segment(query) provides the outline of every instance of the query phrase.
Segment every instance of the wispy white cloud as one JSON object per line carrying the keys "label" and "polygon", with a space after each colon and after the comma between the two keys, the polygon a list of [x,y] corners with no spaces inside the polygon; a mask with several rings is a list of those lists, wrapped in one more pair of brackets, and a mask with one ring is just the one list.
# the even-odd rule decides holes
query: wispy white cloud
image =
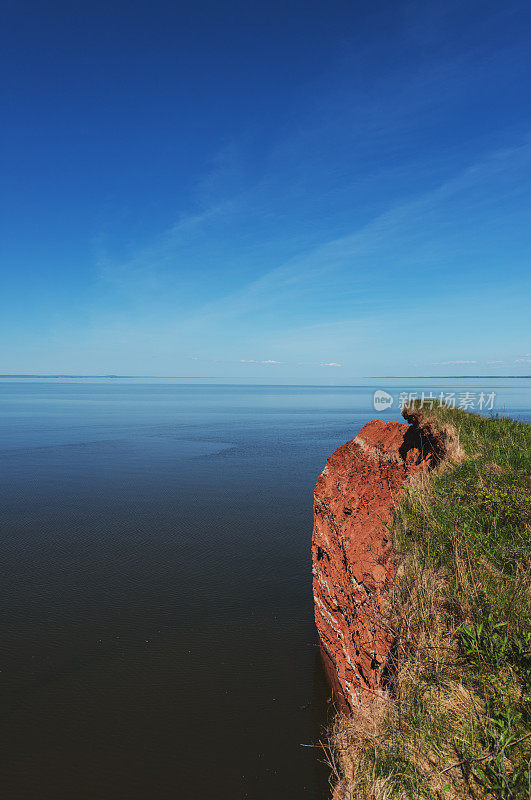
{"label": "wispy white cloud", "polygon": [[268,359],[266,360],[250,359],[240,359],[238,363],[247,364],[256,364],[269,365],[285,363],[277,360]]}
{"label": "wispy white cloud", "polygon": [[[221,297],[200,306],[191,312],[211,321],[251,314],[256,310],[260,311],[295,298],[307,297],[318,298],[320,292],[334,293],[336,302],[341,298],[363,296],[371,285],[367,283],[367,269],[376,269],[377,285],[381,287],[380,296],[375,298],[376,308],[394,289],[385,287],[385,281],[396,272],[396,252],[407,252],[406,260],[413,264],[418,260],[420,269],[426,276],[433,261],[439,269],[438,260],[434,253],[427,251],[419,230],[419,220],[427,229],[434,219],[437,228],[441,225],[438,216],[456,196],[471,191],[482,196],[482,187],[505,171],[520,169],[531,162],[531,147],[527,142],[523,145],[496,152],[462,170],[452,178],[410,200],[397,203],[351,233],[322,242],[310,249],[304,249],[297,255]],[[450,241],[449,234],[445,232],[446,239]]]}
{"label": "wispy white cloud", "polygon": [[475,360],[448,360],[450,361],[434,362],[434,365],[446,366],[447,365],[456,365],[471,364],[475,364],[479,363]]}
{"label": "wispy white cloud", "polygon": [[[130,324],[132,329],[149,328],[163,338],[195,348],[199,340],[202,361],[221,355],[226,363],[274,365],[307,364],[312,367],[339,367],[361,357],[369,359],[381,334],[386,348],[395,352],[413,340],[391,335],[391,319],[404,332],[410,330],[416,319],[427,315],[426,302],[444,324],[444,296],[452,296],[452,307],[445,313],[455,326],[455,266],[451,278],[439,280],[442,250],[444,265],[463,258],[461,216],[454,210],[465,204],[480,226],[488,203],[494,204],[501,197],[490,189],[509,174],[522,174],[531,161],[531,146],[526,142],[522,145],[493,152],[405,199],[393,199],[386,210],[373,207],[372,216],[353,214],[349,232],[331,236],[330,226],[308,231],[308,236],[280,245],[263,256],[269,237],[268,226],[248,232],[249,218],[270,212],[268,192],[276,183],[270,175],[227,197],[223,197],[224,167],[202,181],[201,197],[212,205],[183,215],[167,231],[125,261],[104,260],[104,276],[125,292],[131,290],[146,307]],[[280,359],[240,359],[236,349],[237,340],[245,340],[257,353],[271,347]],[[430,360],[444,355],[441,348],[425,357],[422,362],[443,366],[479,364],[476,359]],[[479,290],[476,283],[466,286],[467,272],[459,275],[460,295],[466,300],[467,291],[476,309]],[[249,249],[242,269],[236,269],[232,248],[234,241]],[[437,276],[437,300],[429,296],[430,272]],[[417,357],[425,339],[417,337],[413,344]],[[432,330],[432,340],[449,335],[442,327],[439,334]],[[226,240],[214,239],[219,248],[212,246],[212,229]],[[205,280],[208,270],[224,279]],[[326,359],[331,350],[339,361]],[[150,292],[158,293],[156,302],[151,302]],[[375,330],[377,321],[387,336]],[[470,321],[468,338],[473,335]]]}
{"label": "wispy white cloud", "polygon": [[[295,242],[291,238],[289,247],[280,246],[256,271],[246,269],[238,276],[234,267],[234,249],[247,248],[256,262],[260,253],[269,253],[273,226],[286,215],[279,215],[275,205],[287,190],[285,171],[300,161],[300,180],[307,181],[312,154],[317,164],[322,158],[322,140],[343,129],[350,96],[344,95],[338,104],[329,106],[325,122],[316,124],[315,119],[323,119],[310,102],[307,121],[264,154],[262,171],[252,182],[243,180],[244,146],[233,141],[224,144],[213,158],[209,170],[197,178],[194,201],[189,212],[184,212],[175,223],[145,246],[139,248],[128,259],[116,260],[101,251],[99,261],[101,276],[126,292],[136,291],[144,285],[149,291],[165,292],[170,286],[175,301],[186,315],[238,315],[258,305],[275,303],[294,295],[302,286],[335,272],[348,271],[348,295],[355,296],[357,290],[366,291],[366,270],[377,269],[378,283],[394,273],[397,253],[406,252],[411,266],[418,260],[426,274],[435,257],[436,241],[426,243],[420,233],[441,207],[461,192],[481,187],[530,161],[531,149],[527,143],[475,159],[448,179],[418,191],[401,199],[395,194],[387,209],[380,203],[368,221],[365,214],[351,213],[351,230],[341,235],[330,235],[330,220],[320,228],[304,220],[296,255],[285,256]],[[414,116],[415,103],[430,107],[436,94],[426,91],[425,77],[418,86],[418,76],[410,74],[408,84],[396,78],[405,96],[396,102],[396,85],[389,94],[386,113],[406,123]],[[191,302],[185,285],[212,265],[214,259],[216,264],[235,280],[226,280],[228,291],[210,293],[206,280]],[[382,125],[382,105],[367,100],[367,109],[356,108],[352,124],[365,114],[364,133],[372,144],[376,119]],[[434,173],[431,160],[407,165],[417,175]],[[455,70],[456,64],[440,65],[439,88],[446,86],[446,69]],[[272,237],[281,242],[289,236],[284,228],[278,228]],[[216,229],[215,243],[219,250],[209,251],[206,243],[213,240],[213,225]],[[478,203],[485,203],[492,193],[479,191]],[[327,91],[323,85],[319,102],[328,104]],[[446,229],[446,251],[451,245],[451,237]],[[229,233],[225,242],[217,239],[224,231]],[[303,203],[306,197],[301,186],[299,202]],[[351,191],[351,202],[354,211],[356,193]],[[292,207],[291,214],[295,222],[296,208]],[[377,178],[385,184],[385,174]]]}

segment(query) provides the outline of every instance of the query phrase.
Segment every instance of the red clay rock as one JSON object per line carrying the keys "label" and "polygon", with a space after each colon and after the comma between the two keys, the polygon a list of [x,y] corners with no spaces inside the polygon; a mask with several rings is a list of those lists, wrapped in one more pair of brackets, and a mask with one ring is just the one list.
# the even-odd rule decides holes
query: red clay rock
{"label": "red clay rock", "polygon": [[394,637],[389,622],[389,596],[397,569],[387,525],[391,518],[393,507],[400,497],[406,480],[413,472],[427,469],[436,456],[419,428],[401,423],[375,420],[365,425],[357,437],[339,447],[329,459],[316,484],[314,499],[314,525],[312,549],[315,614],[325,666],[339,702],[345,712],[350,713],[382,688]]}

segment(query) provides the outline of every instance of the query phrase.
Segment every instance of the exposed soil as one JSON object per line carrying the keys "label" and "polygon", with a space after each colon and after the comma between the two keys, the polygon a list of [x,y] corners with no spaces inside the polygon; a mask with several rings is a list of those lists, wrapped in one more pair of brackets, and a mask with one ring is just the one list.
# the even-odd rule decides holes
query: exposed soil
{"label": "exposed soil", "polygon": [[314,499],[313,564],[313,585],[316,622],[322,647],[323,659],[339,703],[345,712],[349,713],[385,686],[394,637],[390,619],[389,597],[396,570],[396,561],[392,549],[388,527],[394,506],[401,496],[405,482],[411,474],[433,467],[440,459],[439,446],[416,425],[375,420],[365,425],[357,437],[339,447],[329,459],[316,484]]}

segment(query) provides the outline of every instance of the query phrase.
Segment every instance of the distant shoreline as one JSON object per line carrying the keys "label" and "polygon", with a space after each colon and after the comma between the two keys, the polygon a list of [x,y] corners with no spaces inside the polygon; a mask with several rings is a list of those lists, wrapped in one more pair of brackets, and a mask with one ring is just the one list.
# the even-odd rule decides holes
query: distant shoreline
{"label": "distant shoreline", "polygon": [[[77,379],[81,378],[86,379],[94,378],[103,379],[125,379],[129,378],[140,379],[163,379],[196,380],[242,380],[243,376],[180,376],[158,375],[91,375],[59,374],[0,374],[0,378],[34,378]],[[457,379],[514,379],[531,378],[531,375],[423,375],[419,376],[361,376],[354,380],[392,380]],[[245,380],[262,380],[264,376],[246,376]]]}

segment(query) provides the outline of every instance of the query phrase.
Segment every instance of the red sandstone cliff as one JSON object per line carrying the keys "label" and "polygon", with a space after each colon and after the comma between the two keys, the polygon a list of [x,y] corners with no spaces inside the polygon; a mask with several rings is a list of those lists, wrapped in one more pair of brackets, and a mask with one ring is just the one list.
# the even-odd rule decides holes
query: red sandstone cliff
{"label": "red sandstone cliff", "polygon": [[427,468],[439,457],[431,441],[416,425],[376,420],[366,424],[357,437],[339,447],[329,459],[316,484],[314,497],[313,566],[313,586],[316,621],[326,667],[338,700],[344,711],[349,712],[365,701],[383,686],[394,636],[388,621],[389,607],[388,599],[396,569],[387,525],[409,475]]}

